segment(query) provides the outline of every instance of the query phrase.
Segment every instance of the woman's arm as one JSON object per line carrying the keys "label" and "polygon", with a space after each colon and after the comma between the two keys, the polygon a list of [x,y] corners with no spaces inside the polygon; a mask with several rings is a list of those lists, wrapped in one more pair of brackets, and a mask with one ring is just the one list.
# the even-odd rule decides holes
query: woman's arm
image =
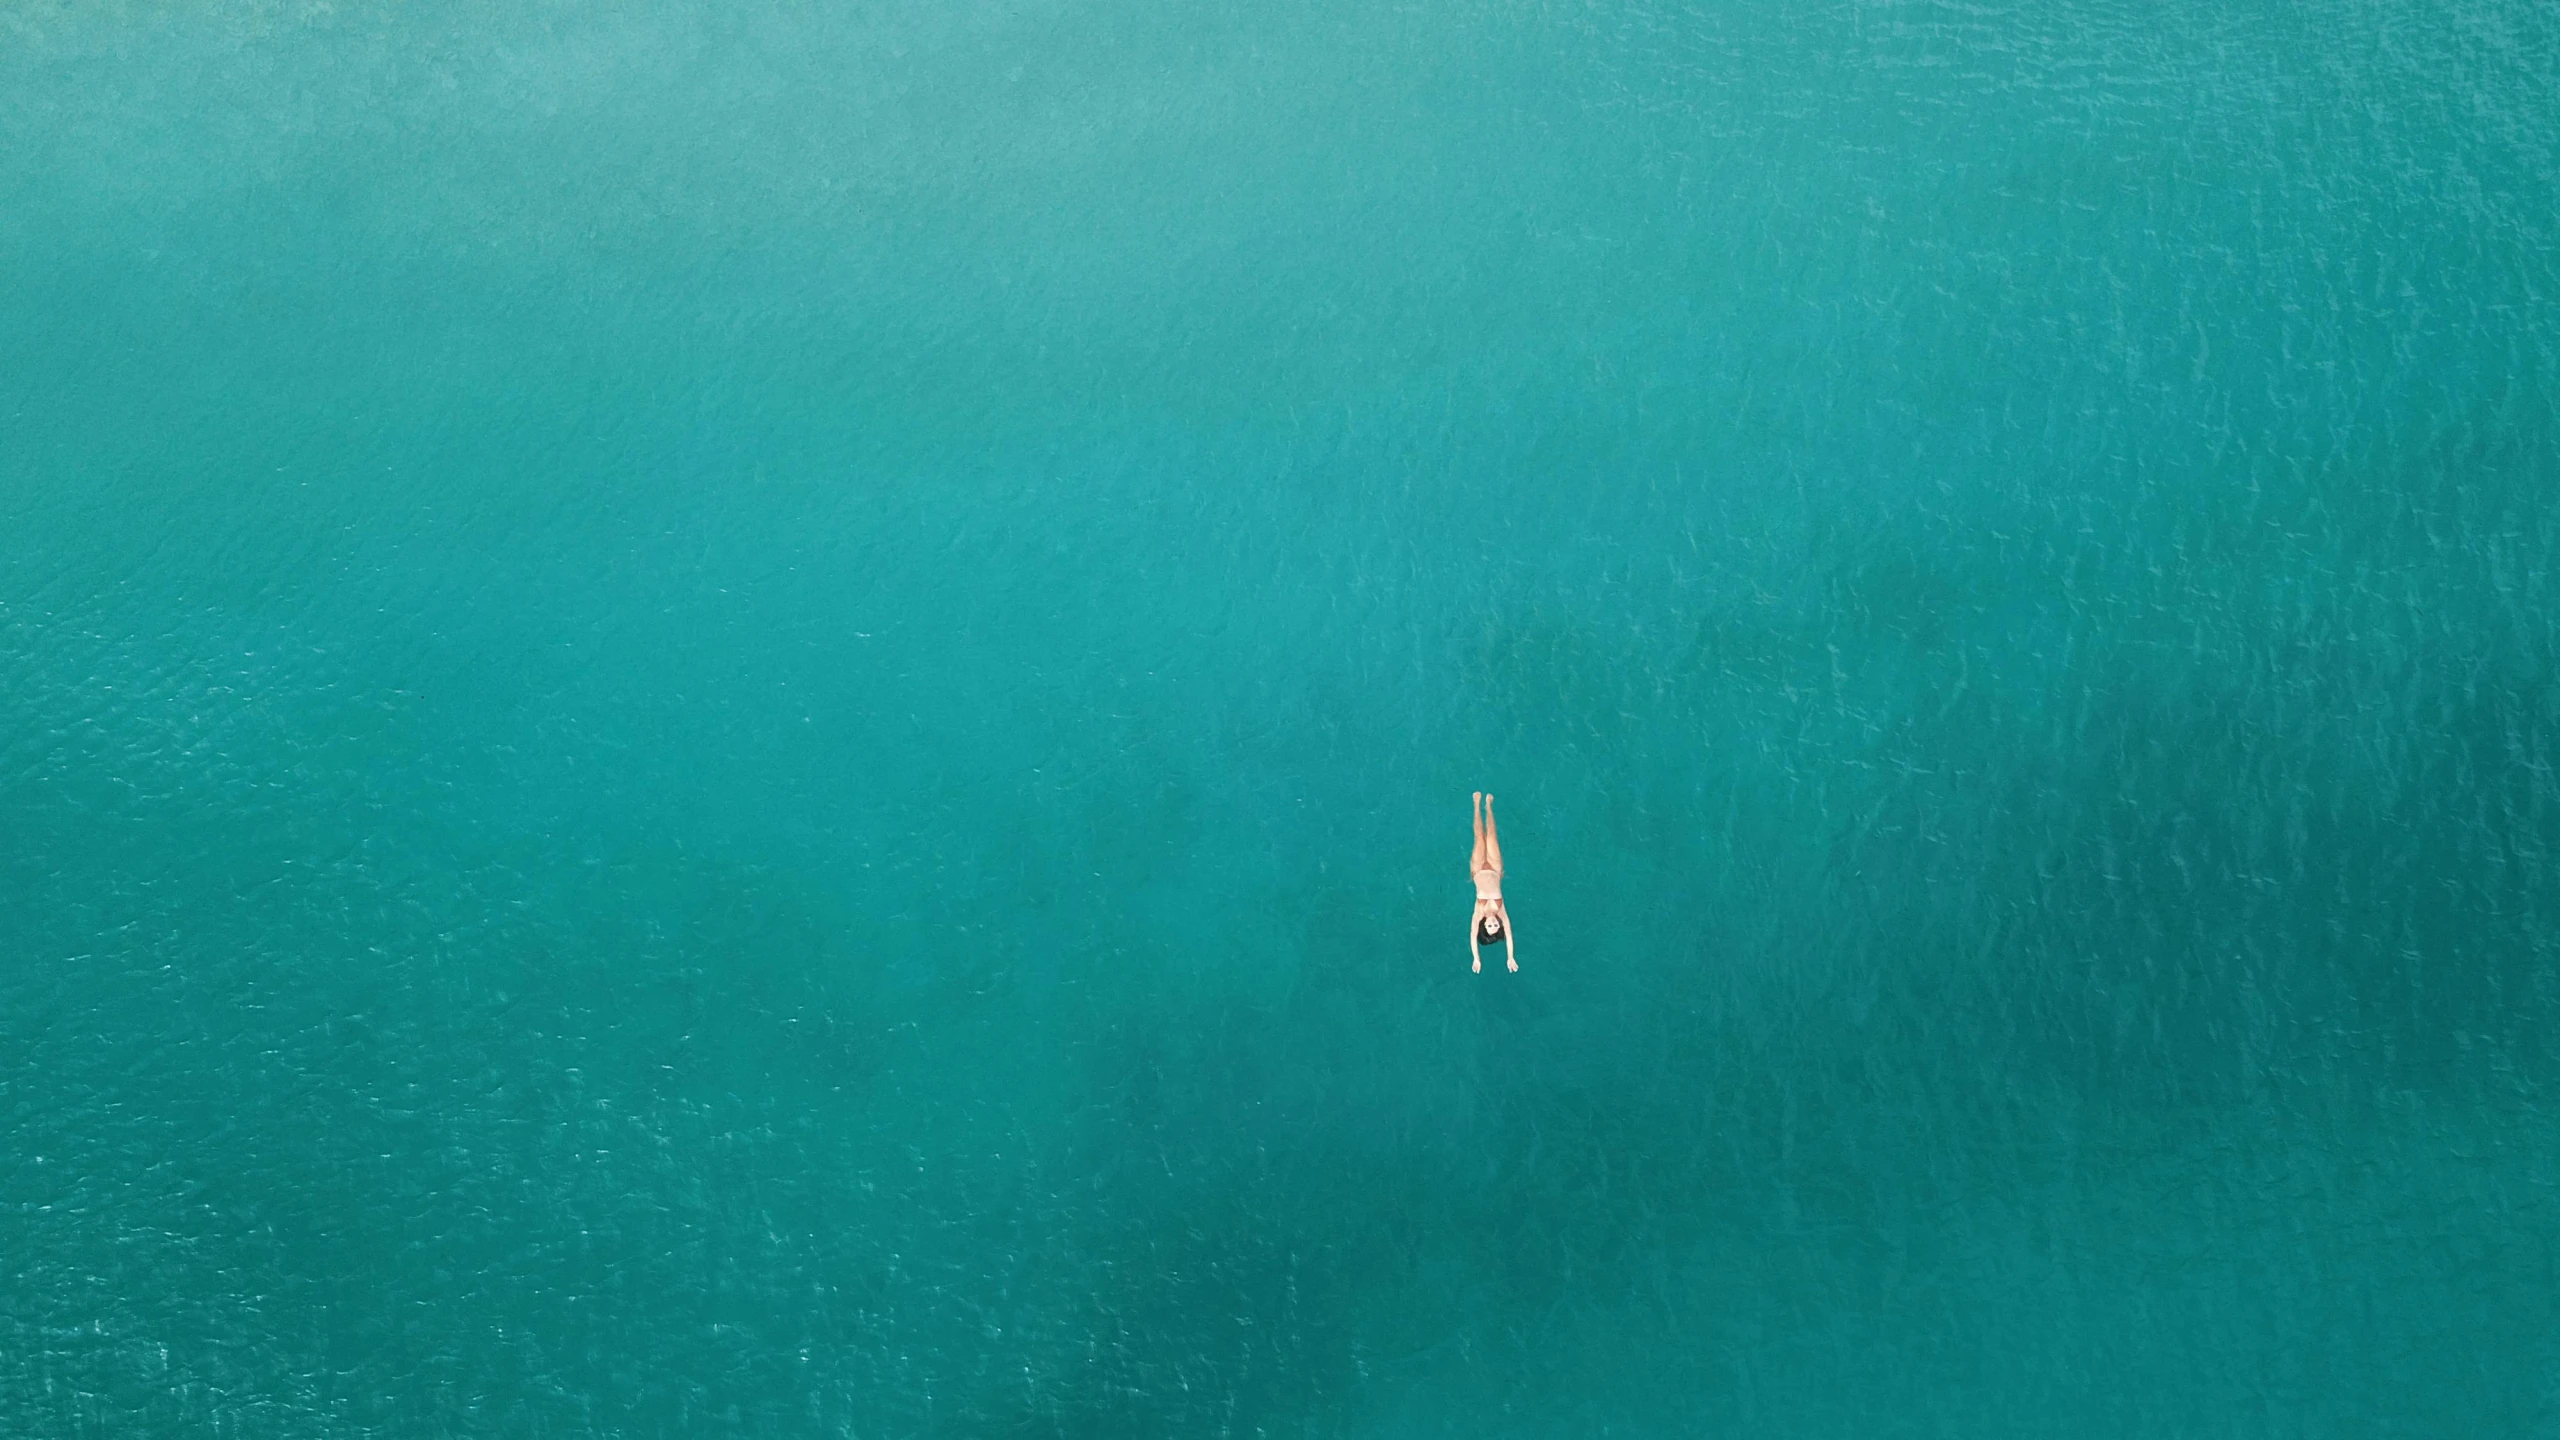
{"label": "woman's arm", "polygon": [[1471,907],[1470,917],[1468,922],[1469,936],[1469,949],[1472,971],[1481,973],[1481,957],[1476,934],[1477,921],[1475,908]]}
{"label": "woman's arm", "polygon": [[1505,906],[1503,910],[1503,927],[1508,971],[1517,972],[1516,952],[1514,930]]}

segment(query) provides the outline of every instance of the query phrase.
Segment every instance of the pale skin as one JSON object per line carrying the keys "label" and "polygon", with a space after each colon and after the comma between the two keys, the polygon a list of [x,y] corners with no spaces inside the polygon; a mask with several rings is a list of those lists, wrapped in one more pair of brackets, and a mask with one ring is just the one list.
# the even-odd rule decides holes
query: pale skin
{"label": "pale skin", "polygon": [[1499,888],[1503,867],[1493,810],[1493,796],[1476,791],[1473,804],[1474,845],[1469,869],[1478,894],[1470,921],[1471,969],[1481,973],[1479,942],[1488,916],[1498,922],[1509,971],[1518,971],[1513,932]]}

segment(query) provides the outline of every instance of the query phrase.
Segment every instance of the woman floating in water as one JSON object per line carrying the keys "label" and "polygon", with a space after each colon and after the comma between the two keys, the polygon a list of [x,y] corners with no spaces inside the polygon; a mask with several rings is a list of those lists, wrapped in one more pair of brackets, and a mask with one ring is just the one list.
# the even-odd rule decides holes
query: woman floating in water
{"label": "woman floating in water", "polygon": [[1471,870],[1477,894],[1470,925],[1472,970],[1481,973],[1480,947],[1499,943],[1505,948],[1508,970],[1517,972],[1516,954],[1506,908],[1499,889],[1503,868],[1491,796],[1477,791],[1473,807],[1474,841]]}

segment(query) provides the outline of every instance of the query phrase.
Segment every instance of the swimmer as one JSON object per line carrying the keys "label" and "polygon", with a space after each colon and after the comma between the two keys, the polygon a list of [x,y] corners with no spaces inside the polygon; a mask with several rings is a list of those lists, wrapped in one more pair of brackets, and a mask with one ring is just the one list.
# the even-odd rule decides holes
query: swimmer
{"label": "swimmer", "polygon": [[1471,969],[1481,973],[1480,945],[1503,944],[1509,971],[1518,971],[1511,928],[1499,887],[1503,870],[1491,796],[1476,791],[1473,809],[1474,845],[1471,861],[1471,873],[1477,893],[1470,924]]}

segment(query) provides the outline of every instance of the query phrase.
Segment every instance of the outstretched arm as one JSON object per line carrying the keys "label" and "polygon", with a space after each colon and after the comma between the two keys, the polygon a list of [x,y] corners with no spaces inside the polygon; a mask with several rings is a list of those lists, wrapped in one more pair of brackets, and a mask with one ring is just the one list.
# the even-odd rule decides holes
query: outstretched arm
{"label": "outstretched arm", "polygon": [[1469,922],[1469,941],[1468,946],[1471,963],[1471,971],[1481,973],[1481,956],[1477,941],[1475,916],[1471,908]]}
{"label": "outstretched arm", "polygon": [[1514,926],[1510,920],[1505,906],[1503,910],[1503,928],[1507,967],[1510,972],[1517,972],[1516,952]]}

